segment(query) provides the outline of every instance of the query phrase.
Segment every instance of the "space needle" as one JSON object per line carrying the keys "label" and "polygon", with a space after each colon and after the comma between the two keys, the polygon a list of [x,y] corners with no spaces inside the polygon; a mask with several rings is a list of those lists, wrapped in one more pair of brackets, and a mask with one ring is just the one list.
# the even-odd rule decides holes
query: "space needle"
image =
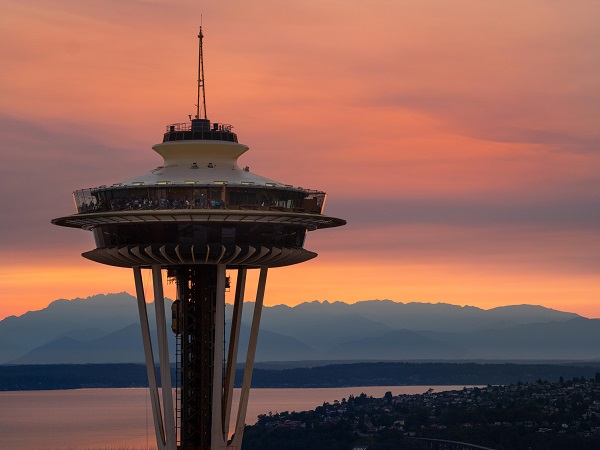
{"label": "space needle", "polygon": [[[323,215],[326,196],[324,192],[296,187],[254,174],[247,168],[238,166],[237,160],[249,147],[239,143],[231,125],[208,120],[206,112],[202,26],[199,28],[198,93],[195,116],[188,122],[167,125],[162,142],[151,147],[165,160],[162,164],[144,175],[109,185],[74,191],[76,214],[51,220],[56,225],[93,231],[96,248],[82,254],[85,258],[108,265],[133,269],[156,438],[159,450],[204,450],[241,449],[242,440],[268,269],[296,264],[315,258],[317,254],[303,248],[308,231],[345,225],[345,220]],[[250,268],[260,270],[239,403],[236,411],[231,410],[247,272]],[[162,276],[163,269],[176,284],[177,296],[172,308],[171,329],[176,335],[176,381],[180,387],[173,396],[169,356]],[[141,269],[151,270],[155,305],[158,356],[162,396],[159,392]],[[230,285],[226,270],[237,270],[233,311],[227,348],[225,344],[225,294]],[[230,439],[228,430],[235,414],[234,436]]]}

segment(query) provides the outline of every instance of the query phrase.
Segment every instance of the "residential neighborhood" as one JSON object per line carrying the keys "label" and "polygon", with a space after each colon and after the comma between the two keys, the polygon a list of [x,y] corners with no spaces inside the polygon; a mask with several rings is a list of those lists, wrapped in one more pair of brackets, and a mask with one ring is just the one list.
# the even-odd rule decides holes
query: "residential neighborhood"
{"label": "residential neighborhood", "polygon": [[[508,449],[513,448],[578,449],[599,448],[600,440],[600,372],[594,379],[576,378],[566,381],[562,379],[555,383],[539,380],[534,383],[519,383],[501,386],[471,387],[453,391],[435,392],[431,389],[420,395],[396,395],[388,391],[383,398],[375,398],[362,394],[325,403],[310,412],[274,412],[260,417],[256,425],[248,429],[244,448],[269,448],[267,441],[281,443],[286,437],[304,443],[304,448],[328,448],[351,449],[365,447],[369,450],[378,449],[436,448],[434,439],[472,444],[474,448]],[[325,442],[327,435],[336,436],[335,442]],[[292,444],[286,443],[284,448],[297,448]],[[268,440],[262,441],[260,436],[269,436]]]}

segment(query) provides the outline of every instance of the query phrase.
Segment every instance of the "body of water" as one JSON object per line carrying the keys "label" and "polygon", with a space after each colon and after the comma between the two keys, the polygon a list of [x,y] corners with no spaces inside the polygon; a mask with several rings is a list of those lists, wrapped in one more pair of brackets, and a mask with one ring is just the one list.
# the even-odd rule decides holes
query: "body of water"
{"label": "body of water", "polygon": [[[0,449],[23,450],[137,450],[156,449],[151,408],[147,389],[134,388],[130,389],[90,389],[72,390],[0,392]],[[420,394],[431,388],[435,391],[462,389],[464,386],[369,386],[363,387],[296,389],[251,389],[246,423],[251,424],[255,423],[259,414],[311,410],[320,405],[363,393],[380,398],[389,390],[393,395],[404,394]],[[239,396],[239,390],[235,389],[234,406]]]}

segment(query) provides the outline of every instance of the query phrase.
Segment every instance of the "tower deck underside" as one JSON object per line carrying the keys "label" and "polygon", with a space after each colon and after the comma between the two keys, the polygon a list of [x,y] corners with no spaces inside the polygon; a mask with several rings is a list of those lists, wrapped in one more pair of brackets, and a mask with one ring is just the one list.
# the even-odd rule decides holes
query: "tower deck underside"
{"label": "tower deck underside", "polygon": [[346,224],[344,220],[319,214],[299,213],[290,213],[269,211],[211,210],[173,210],[159,211],[130,211],[91,213],[81,213],[59,218],[52,220],[53,224],[69,227],[86,229],[90,230],[100,225],[115,224],[136,224],[178,222],[227,223],[272,223],[304,226],[308,231],[339,226]]}
{"label": "tower deck underside", "polygon": [[317,254],[303,248],[306,232],[316,229],[334,227],[343,224],[342,220],[317,214],[272,212],[272,211],[179,210],[175,211],[127,211],[77,214],[53,220],[54,224],[92,230],[96,243],[96,249],[83,253],[85,258],[104,264],[120,267],[140,267],[147,268],[154,266],[224,264],[232,268],[280,267],[299,263],[315,258]]}
{"label": "tower deck underside", "polygon": [[317,254],[301,248],[291,248],[257,245],[210,244],[202,245],[195,244],[181,245],[153,245],[119,246],[100,248],[81,254],[86,258],[99,263],[120,267],[136,267],[149,268],[154,265],[166,266],[179,265],[209,265],[224,264],[231,268],[281,267],[296,264],[315,258]]}

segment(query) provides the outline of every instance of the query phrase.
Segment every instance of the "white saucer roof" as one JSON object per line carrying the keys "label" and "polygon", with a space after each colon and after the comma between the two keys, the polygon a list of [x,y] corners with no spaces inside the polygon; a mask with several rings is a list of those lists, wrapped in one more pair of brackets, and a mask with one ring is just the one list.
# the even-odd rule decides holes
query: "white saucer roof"
{"label": "white saucer roof", "polygon": [[128,179],[119,184],[127,186],[174,184],[174,185],[193,184],[225,184],[240,185],[273,186],[288,188],[293,187],[271,179],[260,176],[238,166],[237,159],[250,148],[245,145],[233,142],[208,140],[185,140],[183,141],[170,141],[154,145],[152,149],[162,156],[164,160],[163,165],[143,175]]}

